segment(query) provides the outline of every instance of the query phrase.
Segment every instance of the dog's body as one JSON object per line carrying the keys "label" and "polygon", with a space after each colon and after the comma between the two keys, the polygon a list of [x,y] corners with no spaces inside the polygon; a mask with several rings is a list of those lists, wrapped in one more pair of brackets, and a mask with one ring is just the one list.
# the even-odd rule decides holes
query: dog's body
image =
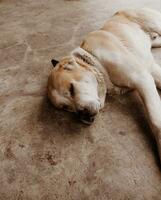
{"label": "dog's body", "polygon": [[161,14],[156,11],[146,8],[138,10],[127,10],[118,12],[98,31],[89,33],[84,39],[79,47],[72,51],[70,55],[62,59],[51,72],[48,83],[48,95],[52,102],[57,107],[64,108],[70,111],[76,112],[80,114],[82,121],[89,123],[93,122],[94,117],[104,105],[106,93],[120,93],[132,90],[136,90],[142,99],[148,114],[149,121],[158,145],[159,151],[161,157],[161,101],[158,93],[156,87],[161,89],[161,68],[155,61],[151,52],[152,47],[161,47]]}

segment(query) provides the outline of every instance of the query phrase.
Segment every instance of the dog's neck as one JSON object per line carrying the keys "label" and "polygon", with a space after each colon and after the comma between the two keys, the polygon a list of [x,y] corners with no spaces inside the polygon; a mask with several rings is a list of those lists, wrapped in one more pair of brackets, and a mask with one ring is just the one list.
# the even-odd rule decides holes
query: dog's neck
{"label": "dog's neck", "polygon": [[73,56],[77,58],[82,60],[84,62],[92,67],[97,68],[95,69],[99,70],[99,72],[103,74],[105,80],[106,80],[108,75],[106,71],[99,61],[92,53],[93,52],[90,52],[81,47],[78,47],[71,52]]}

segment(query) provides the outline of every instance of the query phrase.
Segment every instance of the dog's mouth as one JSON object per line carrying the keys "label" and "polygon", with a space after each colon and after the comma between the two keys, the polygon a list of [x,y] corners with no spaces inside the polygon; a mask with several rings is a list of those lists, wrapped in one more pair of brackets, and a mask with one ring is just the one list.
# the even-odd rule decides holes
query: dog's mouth
{"label": "dog's mouth", "polygon": [[81,121],[85,124],[90,125],[94,122],[96,114],[92,114],[87,112],[80,111],[77,113],[79,120],[80,118],[80,122]]}
{"label": "dog's mouth", "polygon": [[84,123],[88,125],[90,125],[94,122],[95,116],[84,116],[80,117],[80,120]]}

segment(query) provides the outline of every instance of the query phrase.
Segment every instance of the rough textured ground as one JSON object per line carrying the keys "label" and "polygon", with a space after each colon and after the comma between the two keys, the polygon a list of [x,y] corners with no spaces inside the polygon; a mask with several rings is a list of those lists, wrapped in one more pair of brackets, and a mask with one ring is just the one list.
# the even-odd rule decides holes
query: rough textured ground
{"label": "rough textured ground", "polygon": [[[0,200],[115,200],[161,200],[161,173],[156,148],[142,109],[136,95],[132,93],[121,97],[108,97],[106,106],[91,127],[87,127],[78,122],[73,115],[54,109],[46,97],[46,84],[48,75],[51,68],[50,58],[59,58],[65,55],[71,50],[78,45],[83,35],[90,31],[97,29],[117,10],[127,7],[138,7],[147,6],[161,10],[161,4],[160,0],[67,0],[0,0]],[[161,49],[155,49],[154,54],[161,65]]]}

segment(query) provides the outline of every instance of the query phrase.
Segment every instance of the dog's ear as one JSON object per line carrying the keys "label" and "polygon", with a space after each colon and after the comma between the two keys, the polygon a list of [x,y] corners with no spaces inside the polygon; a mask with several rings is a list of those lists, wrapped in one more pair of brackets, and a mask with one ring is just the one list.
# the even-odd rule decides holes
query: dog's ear
{"label": "dog's ear", "polygon": [[54,68],[58,62],[59,63],[60,62],[54,59],[52,59],[51,62],[53,66]]}

